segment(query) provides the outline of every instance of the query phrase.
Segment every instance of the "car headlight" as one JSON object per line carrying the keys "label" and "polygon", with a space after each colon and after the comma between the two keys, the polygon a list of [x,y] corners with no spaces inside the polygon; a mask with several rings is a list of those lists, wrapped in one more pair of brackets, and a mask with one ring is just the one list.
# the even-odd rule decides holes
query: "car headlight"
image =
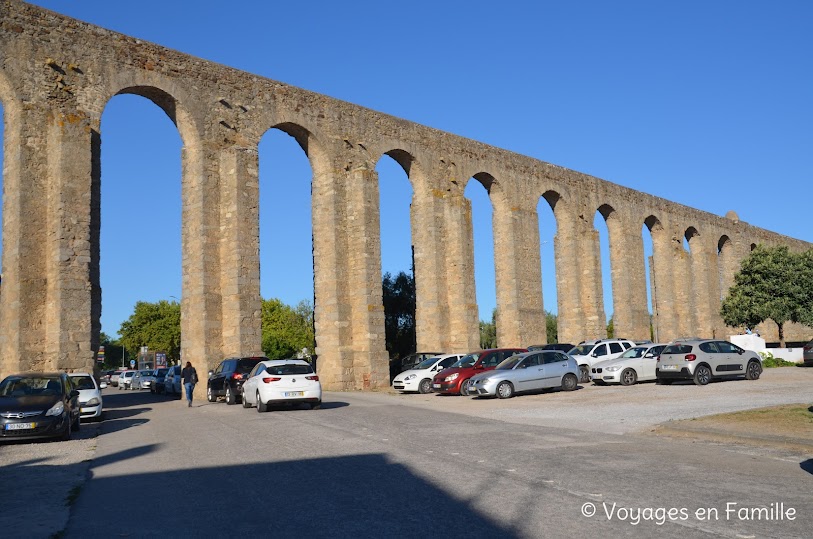
{"label": "car headlight", "polygon": [[457,379],[459,375],[459,373],[454,373],[454,374],[447,376],[444,380],[444,381],[449,382],[453,381]]}
{"label": "car headlight", "polygon": [[614,372],[618,371],[621,367],[619,366],[610,366],[609,368],[608,366],[605,370],[609,372]]}
{"label": "car headlight", "polygon": [[100,404],[101,402],[99,398],[97,397],[93,397],[85,404],[88,406],[95,406]]}
{"label": "car headlight", "polygon": [[416,378],[416,374],[410,374],[403,379],[406,381],[411,380]]}
{"label": "car headlight", "polygon": [[61,400],[60,402],[58,402],[47,411],[45,415],[48,416],[57,416],[61,415],[64,411],[64,404]]}

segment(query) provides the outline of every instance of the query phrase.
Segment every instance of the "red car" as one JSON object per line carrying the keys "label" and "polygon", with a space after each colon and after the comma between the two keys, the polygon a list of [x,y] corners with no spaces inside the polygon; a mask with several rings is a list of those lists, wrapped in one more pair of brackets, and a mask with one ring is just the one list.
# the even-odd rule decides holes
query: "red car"
{"label": "red car", "polygon": [[444,394],[459,394],[467,397],[470,378],[481,372],[493,369],[505,359],[519,353],[527,352],[527,349],[513,348],[493,349],[483,350],[466,355],[450,367],[443,370],[434,376],[432,387],[433,392]]}

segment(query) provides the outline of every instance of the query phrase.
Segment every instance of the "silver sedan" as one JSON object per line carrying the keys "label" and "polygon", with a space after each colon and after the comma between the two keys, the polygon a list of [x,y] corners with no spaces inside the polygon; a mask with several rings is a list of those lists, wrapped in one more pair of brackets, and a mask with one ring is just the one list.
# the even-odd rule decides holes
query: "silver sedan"
{"label": "silver sedan", "polygon": [[567,391],[575,390],[578,384],[579,368],[574,358],[563,352],[554,350],[521,353],[507,358],[493,370],[481,373],[471,378],[471,385],[468,393],[473,396],[496,396],[503,399],[512,397],[515,393],[552,388],[561,388]]}

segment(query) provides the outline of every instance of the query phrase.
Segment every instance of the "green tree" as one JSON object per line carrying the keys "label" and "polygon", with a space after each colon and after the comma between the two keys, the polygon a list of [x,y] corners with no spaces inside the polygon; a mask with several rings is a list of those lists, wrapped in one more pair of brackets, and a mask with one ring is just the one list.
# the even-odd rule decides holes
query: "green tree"
{"label": "green tree", "polygon": [[480,320],[480,345],[482,349],[486,349],[495,348],[497,345],[497,309],[495,308],[492,312],[492,317],[491,322]]}
{"label": "green tree", "polygon": [[414,277],[404,272],[399,272],[394,278],[388,271],[382,278],[382,295],[385,318],[385,339],[387,351],[391,359],[401,359],[416,351],[416,330],[415,326],[416,298]]}
{"label": "green tree", "polygon": [[275,298],[262,301],[262,349],[265,355],[272,359],[281,359],[295,357],[305,347],[312,353],[315,347],[315,342],[313,324],[313,308],[310,302],[303,301],[293,308]]}
{"label": "green tree", "polygon": [[614,338],[614,321],[612,315],[609,319],[606,329],[608,338]]}
{"label": "green tree", "polygon": [[728,326],[751,328],[767,320],[771,320],[777,324],[781,348],[785,346],[784,325],[788,322],[801,322],[809,317],[809,300],[810,292],[804,290],[805,284],[798,277],[806,275],[808,280],[813,271],[806,267],[806,260],[812,260],[813,256],[807,254],[799,255],[790,252],[787,246],[767,247],[758,245],[742,263],[740,271],[734,277],[735,284],[731,287],[721,307],[720,313],[723,320]]}
{"label": "green tree", "polygon": [[546,335],[548,343],[558,343],[558,318],[556,314],[546,311]]}
{"label": "green tree", "polygon": [[153,351],[164,351],[170,360],[180,360],[181,337],[180,324],[180,303],[163,300],[156,303],[137,302],[132,315],[122,323],[119,333],[121,337],[119,341],[127,350],[131,357],[137,356],[140,346],[146,346]]}

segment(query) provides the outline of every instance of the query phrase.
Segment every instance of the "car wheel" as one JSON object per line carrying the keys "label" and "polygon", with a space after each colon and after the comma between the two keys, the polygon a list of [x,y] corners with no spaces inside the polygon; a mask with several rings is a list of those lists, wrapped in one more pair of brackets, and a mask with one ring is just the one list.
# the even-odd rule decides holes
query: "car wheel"
{"label": "car wheel", "polygon": [[695,373],[693,379],[694,383],[701,386],[706,385],[710,382],[712,374],[709,368],[704,365],[701,365],[696,368]]}
{"label": "car wheel", "polygon": [[419,387],[419,393],[423,394],[427,394],[431,392],[432,390],[432,380],[430,379],[425,379],[420,382]]}
{"label": "car wheel", "polygon": [[637,381],[637,374],[635,370],[631,368],[628,368],[621,372],[620,379],[621,385],[627,386],[634,385]]}
{"label": "car wheel", "polygon": [[753,360],[749,362],[746,371],[746,379],[751,380],[758,380],[762,372],[762,368],[758,361]]}
{"label": "car wheel", "polygon": [[506,381],[504,381],[499,383],[496,389],[496,394],[500,399],[504,399],[511,398],[514,394],[514,389],[511,383]]}
{"label": "car wheel", "polygon": [[321,406],[321,401],[318,402],[310,404],[311,409],[314,410],[319,409]]}
{"label": "car wheel", "polygon": [[216,397],[213,392],[212,388],[209,386],[207,386],[207,398],[208,402],[214,402],[216,401]]}
{"label": "car wheel", "polygon": [[568,373],[563,376],[562,382],[562,386],[561,386],[564,391],[572,391],[576,389],[578,385],[578,380],[576,376],[572,373]]}
{"label": "car wheel", "polygon": [[469,396],[469,391],[471,383],[470,379],[465,379],[461,384],[460,395],[463,396]]}
{"label": "car wheel", "polygon": [[579,382],[582,383],[589,383],[590,381],[590,377],[589,368],[585,365],[580,365],[579,367],[580,371],[580,375]]}
{"label": "car wheel", "polygon": [[230,386],[226,384],[225,395],[225,400],[228,405],[234,405],[236,402],[235,396]]}
{"label": "car wheel", "polygon": [[262,413],[267,412],[268,408],[268,407],[267,403],[263,403],[260,397],[259,392],[257,392],[256,397],[256,404],[258,413]]}
{"label": "car wheel", "polygon": [[251,406],[246,397],[245,394],[244,394],[241,400],[242,402],[242,407],[245,409],[250,408]]}

